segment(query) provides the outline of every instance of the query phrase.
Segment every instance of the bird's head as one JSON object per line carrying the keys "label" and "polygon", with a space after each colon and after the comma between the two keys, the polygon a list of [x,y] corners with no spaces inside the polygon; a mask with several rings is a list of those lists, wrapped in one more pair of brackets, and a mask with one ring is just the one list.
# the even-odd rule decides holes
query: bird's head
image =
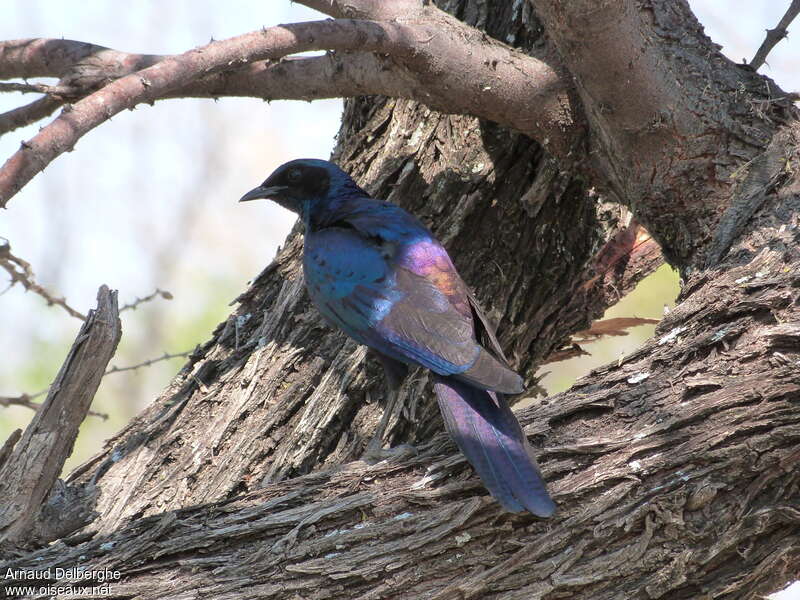
{"label": "bird's head", "polygon": [[240,202],[258,199],[270,199],[307,219],[313,212],[327,209],[338,198],[344,195],[355,193],[365,194],[346,173],[333,163],[317,159],[297,159],[286,163],[277,168],[262,184],[248,192],[240,198]]}

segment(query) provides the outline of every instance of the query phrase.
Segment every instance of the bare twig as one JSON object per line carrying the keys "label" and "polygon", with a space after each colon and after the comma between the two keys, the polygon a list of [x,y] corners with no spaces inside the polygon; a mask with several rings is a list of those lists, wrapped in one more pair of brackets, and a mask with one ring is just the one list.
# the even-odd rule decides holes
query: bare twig
{"label": "bare twig", "polygon": [[[177,353],[165,353],[161,356],[132,365],[121,367],[113,365],[103,373],[103,376],[121,372],[135,370],[146,367],[159,362],[176,358],[185,358],[192,354],[194,349]],[[13,406],[19,406],[38,411],[42,404],[32,401],[36,398],[48,392],[50,387],[34,394],[22,394],[16,397],[0,396],[0,406],[6,407]],[[89,410],[88,414],[100,418],[104,420],[108,420],[108,414]]]}
{"label": "bare twig", "polygon": [[34,101],[28,104],[0,114],[0,136],[21,127],[31,124],[48,116],[56,110],[65,102],[61,99],[49,96],[45,96]]}
{"label": "bare twig", "polygon": [[173,299],[173,296],[170,292],[163,290],[157,288],[154,292],[144,297],[137,297],[133,302],[125,304],[119,311],[121,313],[127,310],[135,310],[139,305],[150,301],[157,297],[161,297],[167,300]]}
{"label": "bare twig", "polygon": [[39,84],[10,82],[0,82],[0,92],[42,93],[54,96],[65,97],[73,97],[80,92],[80,89],[71,86]]}
{"label": "bare twig", "polygon": [[755,70],[759,69],[765,62],[768,55],[777,43],[788,36],[788,26],[800,12],[800,0],[792,0],[791,4],[777,25],[774,29],[768,29],[764,40],[749,65]]}
{"label": "bare twig", "polygon": [[40,296],[47,302],[48,306],[56,305],[60,306],[72,316],[85,321],[86,316],[68,305],[64,297],[59,298],[52,295],[33,279],[33,273],[30,264],[26,261],[12,254],[10,250],[10,245],[7,240],[2,244],[0,244],[0,267],[4,268],[11,278],[11,285],[19,283],[28,291],[30,291]]}
{"label": "bare twig", "polygon": [[24,393],[16,397],[0,396],[0,406],[8,407],[11,406],[19,406],[31,409],[37,411],[42,404],[34,402],[32,401],[48,392],[49,387],[34,394],[26,394]]}
{"label": "bare twig", "polygon": [[[36,412],[41,408],[42,404],[37,402],[33,402],[34,399],[47,393],[50,388],[48,388],[34,394],[28,394],[24,393],[18,396],[13,397],[5,396],[0,396],[0,406],[6,407],[13,406],[18,406],[30,409]],[[109,418],[108,414],[90,410],[87,414],[93,416],[100,418],[105,421]]]}
{"label": "bare twig", "polygon": [[106,367],[115,351],[121,335],[116,293],[103,286],[98,290],[98,306],[87,317],[45,400],[0,471],[0,496],[5,500],[0,507],[0,541],[13,542],[21,538],[30,537],[30,531],[48,495],[73,447],[80,426],[87,414]]}
{"label": "bare twig", "polygon": [[178,353],[164,353],[162,356],[146,360],[140,363],[123,367],[118,367],[114,365],[105,372],[104,375],[121,372],[135,370],[141,368],[146,367],[158,362],[168,360],[175,358],[187,357],[193,353],[194,349]]}

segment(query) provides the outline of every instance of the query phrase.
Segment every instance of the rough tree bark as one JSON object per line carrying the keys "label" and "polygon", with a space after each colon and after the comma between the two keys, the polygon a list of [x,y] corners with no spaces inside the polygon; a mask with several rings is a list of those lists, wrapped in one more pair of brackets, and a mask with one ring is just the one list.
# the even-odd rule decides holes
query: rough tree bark
{"label": "rough tree bark", "polygon": [[410,444],[416,449],[373,466],[357,461],[380,417],[383,386],[380,370],[359,347],[324,325],[305,297],[298,261],[302,240],[295,230],[278,256],[239,298],[234,313],[194,355],[159,399],[67,479],[67,488],[97,513],[93,521],[47,547],[10,551],[0,570],[55,567],[120,570],[124,579],[111,585],[112,597],[163,598],[752,598],[800,575],[800,490],[795,465],[800,455],[800,134],[794,110],[774,83],[722,58],[682,1],[536,3],[536,14],[526,3],[452,0],[441,7],[487,34],[538,55],[548,53],[575,83],[568,92],[574,119],[586,134],[556,161],[529,137],[475,117],[444,115],[413,101],[375,98],[348,100],[335,158],[375,195],[398,202],[422,218],[446,245],[499,329],[499,337],[516,366],[531,380],[534,367],[601,311],[659,262],[650,254],[634,252],[623,202],[659,242],[666,256],[684,277],[680,303],[659,326],[656,337],[632,355],[594,372],[565,394],[534,402],[519,413],[560,509],[551,521],[504,513],[490,498],[445,435],[424,374],[416,372],[403,389],[405,400],[385,433],[388,445]]}

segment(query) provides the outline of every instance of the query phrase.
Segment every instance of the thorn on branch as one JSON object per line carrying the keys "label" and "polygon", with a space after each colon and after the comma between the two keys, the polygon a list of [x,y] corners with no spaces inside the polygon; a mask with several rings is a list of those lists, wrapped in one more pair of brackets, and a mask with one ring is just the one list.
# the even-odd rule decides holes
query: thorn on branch
{"label": "thorn on branch", "polygon": [[759,69],[765,62],[768,55],[777,43],[788,36],[788,26],[800,12],[800,0],[792,0],[791,4],[775,28],[767,30],[767,35],[749,65],[754,70]]}
{"label": "thorn on branch", "polygon": [[4,243],[0,244],[0,266],[8,273],[11,278],[11,283],[8,288],[13,287],[16,283],[20,283],[26,291],[30,291],[40,296],[46,301],[48,306],[56,305],[62,307],[71,316],[86,321],[86,316],[70,306],[63,297],[59,298],[52,295],[34,280],[34,276],[30,264],[26,261],[12,254],[10,250],[10,244],[6,238]]}

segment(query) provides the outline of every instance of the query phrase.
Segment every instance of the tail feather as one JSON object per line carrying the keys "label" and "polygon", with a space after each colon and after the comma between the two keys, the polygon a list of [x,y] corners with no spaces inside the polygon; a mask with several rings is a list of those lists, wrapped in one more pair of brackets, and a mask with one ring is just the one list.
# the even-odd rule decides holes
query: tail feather
{"label": "tail feather", "polygon": [[554,512],[556,507],[549,495],[533,457],[533,453],[519,424],[504,399],[493,392],[473,387],[452,377],[437,377],[434,388],[447,430],[470,462],[493,497],[507,510],[514,512],[526,510],[539,517],[550,517]]}

